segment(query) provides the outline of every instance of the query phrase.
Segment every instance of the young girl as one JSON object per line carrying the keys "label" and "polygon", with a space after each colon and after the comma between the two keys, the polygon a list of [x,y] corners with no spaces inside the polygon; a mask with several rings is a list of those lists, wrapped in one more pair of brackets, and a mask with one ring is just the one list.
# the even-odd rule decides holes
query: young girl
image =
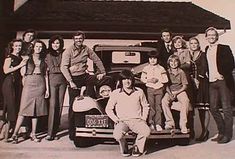
{"label": "young girl", "polygon": [[23,85],[24,85],[21,98],[20,109],[16,125],[14,132],[12,136],[13,143],[18,143],[18,137],[17,137],[19,129],[25,117],[29,117],[32,121],[32,131],[30,135],[31,140],[35,142],[40,142],[36,135],[36,129],[37,125],[38,117],[47,115],[47,107],[45,99],[49,94],[48,90],[48,86],[45,79],[46,75],[46,71],[47,69],[45,61],[44,62],[46,48],[45,44],[41,41],[39,40],[35,40],[33,47],[33,52],[28,61],[26,67],[22,68],[22,72],[24,80],[23,81]]}
{"label": "young girl", "polygon": [[199,117],[201,124],[202,130],[201,135],[195,140],[198,141],[204,141],[208,139],[209,133],[209,132],[205,124],[205,117],[207,112],[208,114],[209,106],[209,81],[207,76],[206,75],[207,69],[206,54],[200,50],[200,46],[199,42],[197,38],[193,37],[194,38],[190,38],[189,42],[189,46],[191,53],[192,59],[193,77],[195,84],[195,94],[196,96],[195,107],[197,107],[199,112]]}
{"label": "young girl", "polygon": [[182,133],[188,133],[187,126],[186,127],[187,121],[187,116],[189,108],[189,100],[186,91],[188,82],[186,76],[184,72],[180,67],[180,62],[179,57],[175,55],[171,55],[168,60],[168,64],[169,68],[167,71],[168,72],[169,82],[166,88],[166,93],[162,100],[162,107],[165,118],[166,119],[165,124],[165,129],[172,129],[175,127],[175,123],[170,109],[171,105],[175,105],[180,112],[180,119],[179,123],[180,127]]}
{"label": "young girl", "polygon": [[6,120],[7,122],[5,133],[5,141],[9,140],[8,139],[9,133],[9,129],[14,129],[16,123],[17,115],[19,110],[20,100],[22,88],[21,77],[20,72],[20,68],[26,65],[27,61],[27,59],[23,59],[21,58],[22,48],[22,44],[23,44],[22,40],[18,39],[14,39],[8,44],[7,55],[4,63],[3,70],[6,75],[6,76],[3,82],[2,90],[4,102],[3,111],[3,120]]}
{"label": "young girl", "polygon": [[168,82],[167,74],[165,69],[158,63],[158,52],[153,51],[149,53],[149,64],[146,66],[144,68],[141,75],[141,81],[145,83],[147,87],[148,101],[150,105],[150,110],[148,120],[151,129],[155,129],[158,131],[162,131],[162,119],[161,114],[162,116],[161,101],[164,94],[164,84]]}

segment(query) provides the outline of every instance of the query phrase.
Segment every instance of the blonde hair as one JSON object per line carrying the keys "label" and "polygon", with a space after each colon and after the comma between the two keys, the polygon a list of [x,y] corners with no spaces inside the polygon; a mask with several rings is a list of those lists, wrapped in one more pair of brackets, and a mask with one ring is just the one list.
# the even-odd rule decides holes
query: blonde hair
{"label": "blonde hair", "polygon": [[168,58],[167,63],[168,68],[170,68],[170,61],[174,60],[173,59],[177,61],[178,63],[178,67],[180,67],[181,63],[180,64],[180,60],[178,56],[173,54],[174,55],[172,55]]}
{"label": "blonde hair", "polygon": [[183,38],[182,36],[174,36],[172,40],[173,48],[175,52],[176,50],[176,49],[174,45],[174,43],[178,40],[180,40],[182,44],[182,48],[185,49],[187,48],[186,42]]}

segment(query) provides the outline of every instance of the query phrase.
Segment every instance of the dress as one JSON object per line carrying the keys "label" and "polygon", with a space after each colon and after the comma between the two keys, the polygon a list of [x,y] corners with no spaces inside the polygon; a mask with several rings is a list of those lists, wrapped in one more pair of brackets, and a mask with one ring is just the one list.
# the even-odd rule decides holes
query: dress
{"label": "dress", "polygon": [[[26,116],[34,117],[43,116],[47,115],[48,111],[47,108],[46,99],[44,98],[46,90],[46,85],[44,75],[45,75],[46,67],[45,63],[42,59],[40,66],[35,66],[32,59],[29,59],[29,60],[26,66],[26,75],[24,81],[24,85],[22,93],[19,115]],[[35,70],[40,70],[40,74],[39,72],[35,73]]]}
{"label": "dress", "polygon": [[[19,109],[21,93],[22,89],[21,77],[20,73],[20,69],[17,70],[11,73],[7,74],[3,82],[2,89],[3,98],[4,102],[3,107],[3,120],[14,121],[12,122],[16,121]],[[13,54],[9,54],[7,58],[11,58],[11,66],[14,67],[20,64],[22,58],[14,55]]]}
{"label": "dress", "polygon": [[192,59],[194,62],[192,66],[193,74],[193,78],[196,78],[199,82],[199,86],[197,90],[196,91],[196,101],[195,106],[199,109],[209,109],[209,83],[208,79],[206,75],[207,70],[206,55],[204,52],[201,51],[197,53],[192,57]]}

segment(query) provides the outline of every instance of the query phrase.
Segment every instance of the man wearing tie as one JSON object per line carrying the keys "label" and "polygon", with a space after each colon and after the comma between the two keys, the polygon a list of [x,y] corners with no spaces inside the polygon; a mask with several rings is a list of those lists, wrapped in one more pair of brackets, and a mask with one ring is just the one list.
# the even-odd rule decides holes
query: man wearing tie
{"label": "man wearing tie", "polygon": [[172,35],[171,31],[167,30],[169,29],[165,29],[161,31],[161,41],[160,39],[157,45],[157,48],[160,54],[159,57],[159,61],[162,66],[166,69],[167,69],[167,61],[170,55],[174,54],[173,53],[171,45],[172,45]]}

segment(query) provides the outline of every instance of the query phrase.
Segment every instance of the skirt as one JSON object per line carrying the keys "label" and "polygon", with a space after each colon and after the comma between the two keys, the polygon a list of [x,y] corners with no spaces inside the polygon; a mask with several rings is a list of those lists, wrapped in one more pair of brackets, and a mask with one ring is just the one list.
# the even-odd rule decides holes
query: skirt
{"label": "skirt", "polygon": [[21,78],[17,78],[10,74],[4,79],[2,87],[3,101],[3,120],[11,121],[14,122],[16,121],[19,110],[20,104],[21,93],[22,91]]}
{"label": "skirt", "polygon": [[19,115],[33,117],[44,116],[48,114],[48,110],[46,102],[46,99],[44,98],[46,90],[46,84],[44,76],[40,75],[27,75],[25,78],[22,94],[21,99]]}
{"label": "skirt", "polygon": [[209,84],[208,79],[199,78],[199,87],[197,91],[196,102],[196,107],[199,109],[204,109],[208,110],[209,108]]}

